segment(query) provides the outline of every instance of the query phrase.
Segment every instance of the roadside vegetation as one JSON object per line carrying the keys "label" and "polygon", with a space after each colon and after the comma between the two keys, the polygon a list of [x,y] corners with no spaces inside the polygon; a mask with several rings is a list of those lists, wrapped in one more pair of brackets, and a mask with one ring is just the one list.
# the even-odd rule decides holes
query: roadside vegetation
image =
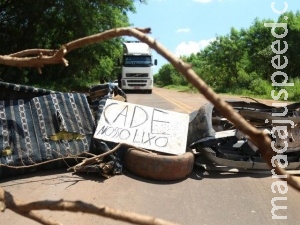
{"label": "roadside vegetation", "polygon": [[[271,91],[275,90],[276,96],[283,87],[273,87],[271,78],[272,74],[277,71],[272,65],[272,59],[275,55],[271,48],[272,42],[278,40],[271,34],[271,28],[264,26],[264,23],[275,23],[275,21],[269,20],[260,20],[256,18],[251,26],[247,29],[237,30],[233,27],[226,36],[217,36],[215,40],[208,46],[196,54],[188,56],[181,57],[182,60],[192,65],[195,72],[209,85],[218,93],[245,95],[264,98],[271,98]],[[300,24],[300,12],[288,12],[278,18],[278,23],[287,23],[288,34],[284,38],[280,39],[280,46],[275,44],[275,48],[281,50],[285,48],[284,41],[288,43],[288,49],[284,54],[280,55],[280,60],[273,61],[277,65],[282,65],[286,62],[283,57],[286,56],[288,61],[288,65],[279,71],[286,73],[289,79],[287,83],[294,83],[294,86],[284,87],[288,93],[288,100],[295,101],[299,101],[300,97]],[[173,68],[171,64],[164,64],[155,77],[155,84],[160,87],[172,88],[179,87],[182,91],[186,86],[186,90],[193,91],[186,80]],[[283,34],[283,28],[276,28],[276,34]],[[282,76],[276,76],[276,81],[281,83],[284,77]],[[284,20],[286,15],[289,20]],[[283,93],[280,100],[283,100]]]}
{"label": "roadside vegetation", "polygon": [[[7,55],[27,49],[41,48],[46,49],[57,49],[63,44],[76,39],[98,33],[109,29],[130,26],[130,22],[127,13],[135,11],[134,2],[140,2],[146,4],[146,0],[99,1],[95,0],[87,1],[81,0],[75,1],[67,0],[27,1],[12,0],[0,2],[0,40],[1,46],[0,55]],[[273,67],[271,61],[274,54],[271,48],[272,42],[276,40],[271,33],[271,28],[265,27],[263,23],[273,23],[274,21],[266,19],[261,20],[256,18],[248,29],[239,30],[232,28],[226,36],[216,36],[215,40],[209,46],[197,53],[182,57],[183,60],[191,64],[195,72],[218,93],[235,94],[271,98],[271,91],[274,90],[278,92],[282,87],[272,87],[271,75],[276,71]],[[84,91],[90,86],[101,81],[112,81],[116,79],[120,69],[117,64],[118,59],[122,57],[122,44],[123,38],[115,38],[107,41],[91,45],[77,50],[68,55],[69,66],[65,68],[63,64],[49,66],[42,68],[42,74],[35,68],[19,68],[0,65],[0,80],[7,82],[63,91]],[[287,57],[288,65],[280,71],[287,73],[290,82],[294,82],[294,87],[285,87],[289,94],[289,100],[297,102],[300,98],[300,41],[300,12],[287,12],[279,17],[277,23],[287,23],[288,33],[275,48],[284,49],[283,41],[288,42],[288,50],[274,63],[284,65],[283,55]],[[171,88],[178,88],[182,91],[191,91],[195,90],[180,73],[175,70],[171,64],[165,64],[154,77],[155,84],[160,87]],[[277,76],[278,80],[284,77]],[[284,20],[286,15],[289,20]],[[277,33],[283,32],[277,29]]]}
{"label": "roadside vegetation", "polygon": [[[61,45],[77,39],[102,32],[114,28],[130,26],[130,22],[127,15],[128,12],[135,12],[134,2],[140,2],[144,3],[147,1],[141,0],[120,0],[116,1],[104,0],[75,0],[49,0],[47,1],[11,0],[9,1],[0,1],[0,40],[1,46],[0,51],[0,55],[7,55],[27,49],[59,49]],[[19,68],[0,65],[0,80],[7,82],[41,87],[54,90],[67,91],[74,90],[79,91],[102,80],[107,81],[111,81],[115,80],[119,69],[116,64],[117,60],[122,54],[122,38],[115,38],[107,41],[91,45],[79,49],[66,56],[70,66],[66,67],[62,64],[49,66],[42,68],[42,74],[35,68]]]}

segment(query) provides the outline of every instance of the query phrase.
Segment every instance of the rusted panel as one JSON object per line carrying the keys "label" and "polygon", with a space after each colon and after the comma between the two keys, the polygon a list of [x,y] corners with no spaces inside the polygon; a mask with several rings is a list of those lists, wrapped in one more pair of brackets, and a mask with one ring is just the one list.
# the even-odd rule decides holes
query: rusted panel
{"label": "rusted panel", "polygon": [[[300,128],[298,125],[292,129],[291,126],[287,126],[286,129],[287,134],[285,138],[281,138],[276,131],[276,134],[275,132],[276,138],[276,142],[275,146],[279,147],[280,148],[278,149],[287,147],[287,151],[299,151],[300,147]],[[285,136],[284,132],[281,132],[281,136]]]}

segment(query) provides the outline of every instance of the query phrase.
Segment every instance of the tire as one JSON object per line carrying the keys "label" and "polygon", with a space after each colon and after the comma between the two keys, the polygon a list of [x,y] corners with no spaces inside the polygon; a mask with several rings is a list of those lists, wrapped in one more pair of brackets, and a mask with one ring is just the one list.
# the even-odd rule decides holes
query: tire
{"label": "tire", "polygon": [[133,148],[129,148],[125,153],[124,158],[124,167],[130,172],[141,177],[154,180],[167,181],[171,181],[184,179],[190,174],[193,169],[194,161],[194,154],[191,152],[187,152],[182,155],[176,156],[165,155],[159,154],[154,154],[141,151]]}

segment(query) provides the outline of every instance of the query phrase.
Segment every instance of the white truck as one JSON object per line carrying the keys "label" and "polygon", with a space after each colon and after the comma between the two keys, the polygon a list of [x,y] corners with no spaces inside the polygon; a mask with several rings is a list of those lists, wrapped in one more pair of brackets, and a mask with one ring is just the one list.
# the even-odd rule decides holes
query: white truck
{"label": "white truck", "polygon": [[153,87],[153,74],[152,70],[154,65],[157,65],[157,60],[155,60],[153,65],[152,59],[151,48],[145,43],[137,41],[128,41],[123,43],[123,58],[121,68],[121,73],[119,76],[119,83],[124,91],[129,90],[138,90],[145,91],[151,94]]}

